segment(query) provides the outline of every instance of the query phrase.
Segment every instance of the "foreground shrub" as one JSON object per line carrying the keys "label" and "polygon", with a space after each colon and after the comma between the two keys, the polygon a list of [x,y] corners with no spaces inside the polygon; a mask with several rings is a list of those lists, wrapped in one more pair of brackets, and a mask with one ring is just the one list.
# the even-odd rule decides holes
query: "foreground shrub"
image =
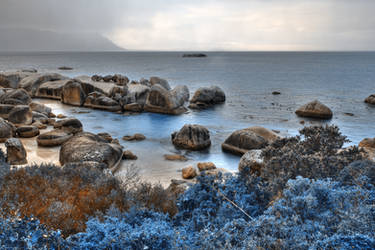
{"label": "foreground shrub", "polygon": [[176,209],[174,196],[159,186],[153,186],[142,183],[130,187],[121,183],[118,179],[109,174],[104,173],[101,169],[73,164],[62,167],[48,165],[32,166],[12,170],[5,174],[1,180],[2,185],[0,192],[1,209],[6,214],[10,215],[19,214],[22,216],[34,216],[54,230],[60,229],[65,236],[85,230],[87,218],[106,212],[112,206],[114,206],[123,212],[128,210],[131,206],[143,207],[167,213],[174,214]]}

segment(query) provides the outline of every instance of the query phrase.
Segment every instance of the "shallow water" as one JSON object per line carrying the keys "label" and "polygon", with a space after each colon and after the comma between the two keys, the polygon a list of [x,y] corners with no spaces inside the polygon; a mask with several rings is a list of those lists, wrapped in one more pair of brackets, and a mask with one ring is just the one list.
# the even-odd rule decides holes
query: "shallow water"
{"label": "shallow water", "polygon": [[[138,80],[142,77],[159,76],[167,79],[171,85],[185,84],[189,87],[191,94],[200,86],[217,85],[223,88],[227,95],[227,103],[204,111],[191,111],[180,116],[172,116],[146,113],[128,116],[94,110],[85,114],[74,114],[75,108],[52,102],[56,113],[64,113],[75,116],[83,122],[85,130],[95,132],[107,132],[119,139],[126,134],[143,133],[148,139],[142,142],[120,142],[128,149],[132,150],[140,159],[134,162],[141,168],[141,174],[161,181],[166,175],[180,176],[178,170],[197,161],[213,161],[217,166],[232,170],[237,170],[239,157],[221,152],[220,145],[230,133],[237,129],[258,125],[273,129],[280,130],[282,135],[295,135],[302,126],[299,122],[305,119],[306,125],[322,123],[312,120],[299,118],[293,113],[299,106],[314,99],[318,99],[330,107],[334,113],[333,119],[326,123],[338,125],[343,133],[355,144],[365,137],[375,137],[375,108],[362,102],[369,95],[375,93],[375,52],[336,52],[332,53],[328,52],[209,52],[207,58],[182,58],[180,52],[117,52],[115,53],[16,53],[0,54],[0,70],[6,70],[32,67],[42,71],[54,71],[70,76],[119,73],[127,75],[131,80]],[[163,161],[163,154],[179,152],[171,145],[170,134],[182,127],[186,123],[194,123],[207,126],[210,131],[213,144],[209,150],[204,152],[183,152],[192,160],[184,163]],[[58,66],[72,66],[74,71],[57,71]],[[282,94],[275,96],[270,93],[276,90]],[[354,116],[344,114],[353,112]]]}

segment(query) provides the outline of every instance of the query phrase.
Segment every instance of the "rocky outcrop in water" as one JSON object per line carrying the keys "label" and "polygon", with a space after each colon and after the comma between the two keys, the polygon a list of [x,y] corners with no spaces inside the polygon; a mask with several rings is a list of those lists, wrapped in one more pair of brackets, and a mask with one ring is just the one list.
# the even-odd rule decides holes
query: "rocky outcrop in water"
{"label": "rocky outcrop in water", "polygon": [[19,83],[19,88],[22,88],[26,90],[31,96],[35,96],[36,93],[39,87],[44,83],[50,81],[54,81],[66,79],[68,78],[59,74],[53,73],[39,74],[41,73],[34,73],[36,74],[31,74],[28,76],[22,79]]}
{"label": "rocky outcrop in water", "polygon": [[78,119],[74,118],[67,118],[58,121],[54,123],[54,128],[60,129],[65,132],[68,133],[75,134],[83,131],[83,126],[81,122]]}
{"label": "rocky outcrop in water", "polygon": [[365,100],[365,104],[366,103],[370,104],[375,105],[375,94],[373,95],[368,96]]}
{"label": "rocky outcrop in water", "polygon": [[85,107],[105,110],[113,112],[121,111],[123,109],[122,108],[119,103],[111,98],[110,98],[99,92],[91,92],[87,97],[85,101],[83,106]]}
{"label": "rocky outcrop in water", "polygon": [[7,162],[12,165],[19,165],[26,164],[27,162],[27,154],[25,149],[22,143],[19,139],[15,138],[9,138],[5,143],[5,144],[7,151]]}
{"label": "rocky outcrop in water", "polygon": [[35,96],[41,98],[46,98],[58,100],[61,100],[61,96],[62,90],[64,85],[71,81],[70,79],[64,79],[66,80],[49,81],[42,84],[41,84],[36,92]]}
{"label": "rocky outcrop in water", "polygon": [[189,108],[196,109],[203,109],[213,105],[223,103],[225,102],[226,98],[225,94],[223,90],[217,86],[212,86],[210,87],[203,87],[198,89],[195,93],[190,102]]}
{"label": "rocky outcrop in water", "polygon": [[104,139],[97,135],[88,132],[84,132],[76,135],[71,138],[63,144],[60,150],[59,160],[62,166],[67,163],[82,162],[91,161],[105,164],[108,168],[112,168],[117,166],[121,159],[123,154],[121,146],[117,144],[107,143]]}
{"label": "rocky outcrop in water", "polygon": [[171,135],[172,139],[172,142],[176,147],[191,150],[200,150],[208,148],[211,144],[210,135],[208,129],[203,126],[199,125],[195,125],[187,124],[183,126],[179,132],[175,132]]}
{"label": "rocky outcrop in water", "polygon": [[222,149],[227,152],[239,155],[245,154],[248,150],[255,149],[260,149],[265,147],[277,139],[278,135],[270,130],[262,127],[254,126],[246,129],[238,130],[232,133],[225,141],[222,145]]}
{"label": "rocky outcrop in water", "polygon": [[61,95],[61,99],[62,103],[77,106],[82,106],[84,103],[86,99],[86,94],[83,89],[81,85],[81,83],[73,81],[68,81],[62,88]]}
{"label": "rocky outcrop in water", "polygon": [[302,106],[295,111],[296,114],[301,117],[307,117],[321,119],[331,119],[333,115],[332,111],[328,107],[317,100],[315,100]]}

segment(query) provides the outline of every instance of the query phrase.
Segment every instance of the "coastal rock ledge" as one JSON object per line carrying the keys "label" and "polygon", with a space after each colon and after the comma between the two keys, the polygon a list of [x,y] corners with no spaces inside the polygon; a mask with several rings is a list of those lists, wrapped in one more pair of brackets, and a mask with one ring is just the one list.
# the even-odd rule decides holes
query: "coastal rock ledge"
{"label": "coastal rock ledge", "polygon": [[254,149],[261,149],[265,147],[280,137],[277,134],[265,128],[256,126],[234,131],[225,141],[222,145],[222,149],[227,152],[238,155],[243,155],[248,151]]}
{"label": "coastal rock ledge", "polygon": [[203,126],[199,125],[198,125],[187,124],[183,126],[179,132],[175,132],[171,135],[172,139],[172,142],[176,147],[191,150],[202,150],[208,148],[211,144],[209,130]]}
{"label": "coastal rock ledge", "polygon": [[317,100],[315,100],[302,106],[294,112],[299,116],[302,117],[306,117],[322,119],[331,119],[333,115],[331,109]]}

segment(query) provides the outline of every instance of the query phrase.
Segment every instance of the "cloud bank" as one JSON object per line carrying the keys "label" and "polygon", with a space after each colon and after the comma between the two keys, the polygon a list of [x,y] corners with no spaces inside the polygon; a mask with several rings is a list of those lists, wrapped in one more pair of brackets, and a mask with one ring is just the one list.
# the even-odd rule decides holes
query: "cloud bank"
{"label": "cloud bank", "polygon": [[257,0],[192,0],[188,1],[176,0],[141,0],[137,1],[123,0],[67,0],[63,1],[53,0],[0,0],[0,28],[29,28],[60,32],[98,33],[104,35],[121,47],[134,50],[375,50],[375,16],[373,12],[375,8],[375,1],[369,0]]}

